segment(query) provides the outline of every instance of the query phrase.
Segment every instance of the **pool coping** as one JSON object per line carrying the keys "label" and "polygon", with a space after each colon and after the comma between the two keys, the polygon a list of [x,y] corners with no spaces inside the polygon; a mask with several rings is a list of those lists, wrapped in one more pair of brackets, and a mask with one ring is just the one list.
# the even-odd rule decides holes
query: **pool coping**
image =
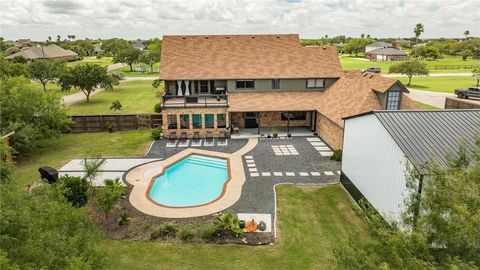
{"label": "pool coping", "polygon": [[[250,139],[245,146],[233,153],[228,153],[218,152],[201,149],[187,148],[180,152],[165,159],[144,164],[133,168],[124,175],[124,180],[129,184],[133,186],[129,196],[129,200],[132,206],[144,213],[153,216],[167,218],[187,218],[205,216],[220,212],[232,206],[240,199],[243,185],[246,181],[246,177],[242,159],[242,155],[248,152],[257,145],[257,139]],[[176,207],[162,206],[154,203],[145,196],[153,176],[158,175],[165,167],[192,154],[207,155],[213,156],[219,158],[224,158],[229,160],[229,166],[230,180],[223,195],[216,200],[206,205],[187,207]]]}
{"label": "pool coping", "polygon": [[[227,189],[228,185],[231,180],[230,163],[230,158],[227,158],[215,155],[205,154],[190,153],[178,160],[172,162],[163,167],[163,169],[160,173],[155,175],[151,177],[150,182],[145,194],[148,200],[154,204],[162,207],[175,208],[179,209],[180,208],[189,208],[200,207],[208,205],[214,203],[223,197]],[[164,174],[168,168],[177,163],[193,155],[197,155],[216,158],[222,159],[226,160],[227,165],[227,169],[228,175],[226,180],[223,185],[221,194],[213,200],[208,202],[197,205],[187,206],[172,206],[161,204],[152,199],[150,195],[151,188],[155,182],[156,178]]]}

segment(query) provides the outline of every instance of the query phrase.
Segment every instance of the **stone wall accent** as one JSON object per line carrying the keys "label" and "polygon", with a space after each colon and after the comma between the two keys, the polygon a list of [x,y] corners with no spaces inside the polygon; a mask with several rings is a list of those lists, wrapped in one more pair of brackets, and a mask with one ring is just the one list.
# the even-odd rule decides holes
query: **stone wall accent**
{"label": "stone wall accent", "polygon": [[331,147],[335,150],[342,148],[343,140],[343,127],[335,123],[320,113],[317,113],[317,117],[316,130],[317,134]]}
{"label": "stone wall accent", "polygon": [[[281,119],[281,112],[260,112],[259,115],[258,123],[260,127],[285,127],[288,125],[288,121]],[[238,127],[243,128],[245,123],[244,116],[244,112],[232,112],[230,114],[231,122],[234,126]],[[290,127],[303,126],[310,126],[311,113],[307,112],[306,120],[290,120]]]}
{"label": "stone wall accent", "polygon": [[[170,132],[175,131],[178,137],[182,132],[186,132],[188,137],[192,137],[194,133],[198,131],[200,134],[200,136],[205,136],[208,131],[212,131],[214,136],[218,136],[220,131],[227,131],[227,128],[217,128],[217,114],[225,114],[226,120],[226,127],[229,127],[230,124],[229,115],[226,108],[169,108],[165,109],[165,107],[162,111],[163,125],[163,129],[165,136],[169,136]],[[201,114],[202,128],[198,129],[193,128],[192,114]],[[189,129],[181,129],[180,124],[180,115],[187,114],[189,115]],[[172,115],[176,115],[177,119],[177,129],[172,130],[168,128],[168,115]],[[205,128],[205,114],[214,114],[214,128]]]}

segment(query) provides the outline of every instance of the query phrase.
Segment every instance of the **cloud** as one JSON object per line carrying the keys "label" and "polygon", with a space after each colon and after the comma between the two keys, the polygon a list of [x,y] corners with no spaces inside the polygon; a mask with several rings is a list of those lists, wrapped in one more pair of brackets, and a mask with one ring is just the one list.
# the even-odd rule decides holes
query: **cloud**
{"label": "cloud", "polygon": [[326,35],[333,36],[337,35],[358,36],[362,33],[378,37],[413,37],[413,28],[416,23],[423,23],[425,27],[424,37],[461,37],[463,32],[468,29],[474,35],[479,35],[480,18],[476,9],[478,0],[385,0],[378,1],[364,0],[197,0],[193,1],[175,0],[102,0],[2,0],[2,10],[0,18],[0,35],[8,39],[27,38],[43,40],[50,36],[74,34],[79,38],[98,38],[121,37],[129,39],[158,37],[164,34],[219,34],[272,33],[298,33],[305,38],[316,38]]}

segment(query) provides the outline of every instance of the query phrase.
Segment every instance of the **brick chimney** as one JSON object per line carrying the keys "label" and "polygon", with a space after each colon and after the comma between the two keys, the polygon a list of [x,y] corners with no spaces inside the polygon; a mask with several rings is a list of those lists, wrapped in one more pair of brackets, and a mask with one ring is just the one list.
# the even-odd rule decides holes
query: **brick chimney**
{"label": "brick chimney", "polygon": [[392,43],[392,48],[397,49],[397,43],[398,42],[394,41]]}

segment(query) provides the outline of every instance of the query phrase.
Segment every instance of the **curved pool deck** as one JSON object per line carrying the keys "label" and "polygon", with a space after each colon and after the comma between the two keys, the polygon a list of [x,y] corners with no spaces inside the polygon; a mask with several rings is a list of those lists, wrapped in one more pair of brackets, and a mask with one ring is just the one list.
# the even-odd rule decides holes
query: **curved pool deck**
{"label": "curved pool deck", "polygon": [[[166,159],[141,165],[129,171],[125,176],[125,180],[134,187],[129,196],[130,203],[138,210],[146,214],[158,217],[173,218],[186,218],[203,216],[212,214],[223,210],[231,206],[241,198],[242,187],[246,180],[242,159],[242,155],[252,150],[257,144],[257,139],[249,139],[246,145],[237,151],[231,154],[192,148],[188,148]],[[222,196],[211,203],[199,206],[176,208],[157,205],[147,198],[147,194],[149,186],[153,178],[162,172],[164,168],[192,154],[206,155],[229,159],[230,163],[230,179]]]}

